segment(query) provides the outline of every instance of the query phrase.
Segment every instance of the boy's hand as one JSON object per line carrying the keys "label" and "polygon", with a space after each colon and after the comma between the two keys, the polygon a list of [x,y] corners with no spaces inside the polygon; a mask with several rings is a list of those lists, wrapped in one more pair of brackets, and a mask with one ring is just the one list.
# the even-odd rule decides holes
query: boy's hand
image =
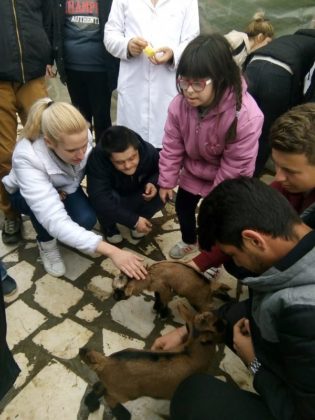
{"label": "boy's hand", "polygon": [[149,201],[156,196],[157,192],[157,189],[154,184],[150,183],[147,183],[145,187],[145,191],[142,195],[145,201]]}

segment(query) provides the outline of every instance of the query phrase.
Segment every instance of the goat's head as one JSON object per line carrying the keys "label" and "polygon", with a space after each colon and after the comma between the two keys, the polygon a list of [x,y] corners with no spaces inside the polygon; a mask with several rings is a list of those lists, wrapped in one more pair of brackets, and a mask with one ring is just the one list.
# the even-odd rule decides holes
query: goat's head
{"label": "goat's head", "polygon": [[200,342],[206,344],[214,344],[219,343],[224,341],[225,332],[226,328],[226,323],[223,319],[218,317],[214,311],[210,311],[195,315],[193,323],[193,328],[192,335],[195,337],[199,337]]}
{"label": "goat's head", "polygon": [[222,342],[224,339],[226,322],[223,319],[219,318],[215,312],[211,310],[206,312],[196,314],[189,309],[185,304],[182,303],[178,305],[178,309],[180,314],[186,322],[187,330],[188,328],[189,338],[192,339],[198,337],[200,342],[206,344],[213,344]]}
{"label": "goat's head", "polygon": [[85,347],[79,349],[79,353],[80,357],[90,368],[96,372],[98,372],[102,370],[103,365],[105,358],[105,356],[101,353],[94,350],[91,350]]}
{"label": "goat's head", "polygon": [[126,293],[126,288],[130,279],[128,276],[123,273],[121,273],[113,279],[112,285],[114,292],[113,291],[113,296],[116,301],[126,299],[131,295],[127,296]]}

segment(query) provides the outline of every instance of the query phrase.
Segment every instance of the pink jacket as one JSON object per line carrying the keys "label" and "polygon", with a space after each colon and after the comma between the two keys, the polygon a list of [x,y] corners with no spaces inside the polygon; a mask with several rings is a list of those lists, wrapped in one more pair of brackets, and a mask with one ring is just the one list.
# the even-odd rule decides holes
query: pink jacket
{"label": "pink jacket", "polygon": [[163,141],[163,148],[160,154],[159,170],[160,168],[159,185],[164,188],[173,188],[178,185],[185,190],[194,194],[204,197],[217,185],[224,180],[242,175],[249,176],[253,175],[258,146],[258,142],[263,122],[263,115],[255,101],[248,92],[244,81],[243,86],[242,106],[238,118],[236,138],[232,142],[225,144],[226,133],[234,118],[236,108],[234,96],[231,91],[226,92],[219,105],[211,111],[202,119],[198,116],[198,110],[187,103],[183,95],[179,94],[170,102]]}

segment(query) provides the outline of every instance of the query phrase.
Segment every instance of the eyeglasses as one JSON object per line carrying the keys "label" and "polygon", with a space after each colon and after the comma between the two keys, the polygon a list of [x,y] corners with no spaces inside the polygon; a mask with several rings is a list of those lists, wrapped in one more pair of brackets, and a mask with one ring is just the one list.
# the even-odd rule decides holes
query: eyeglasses
{"label": "eyeglasses", "polygon": [[206,86],[212,83],[212,79],[203,80],[185,79],[180,77],[177,79],[177,83],[180,89],[185,90],[189,90],[187,89],[191,86],[194,91],[196,92],[200,92],[204,90]]}

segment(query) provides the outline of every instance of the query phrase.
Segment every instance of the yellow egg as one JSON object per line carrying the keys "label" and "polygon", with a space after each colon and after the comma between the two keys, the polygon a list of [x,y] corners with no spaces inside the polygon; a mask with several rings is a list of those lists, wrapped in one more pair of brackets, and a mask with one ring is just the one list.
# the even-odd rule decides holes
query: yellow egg
{"label": "yellow egg", "polygon": [[149,45],[145,47],[143,51],[145,55],[146,54],[149,57],[151,57],[155,55],[155,51],[154,48],[153,48]]}

